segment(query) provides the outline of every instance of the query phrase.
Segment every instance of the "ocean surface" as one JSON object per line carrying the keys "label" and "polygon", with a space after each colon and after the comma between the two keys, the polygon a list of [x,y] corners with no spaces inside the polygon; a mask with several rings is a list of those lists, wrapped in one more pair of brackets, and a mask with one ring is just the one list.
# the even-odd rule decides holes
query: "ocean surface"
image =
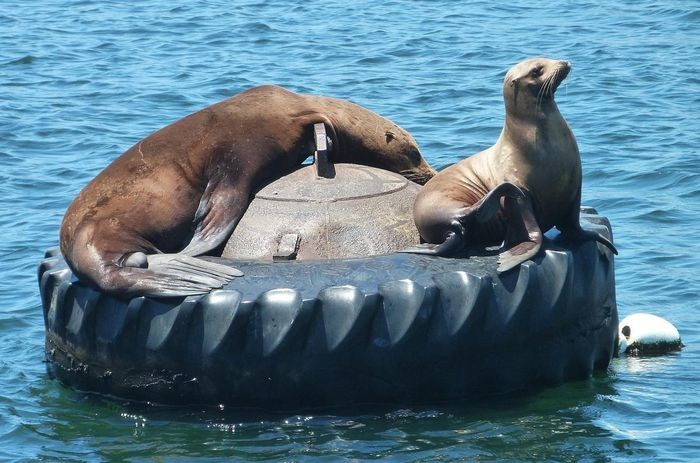
{"label": "ocean surface", "polygon": [[[321,461],[385,459],[389,461],[691,461],[700,459],[700,16],[698,0],[654,1],[382,1],[158,1],[120,2],[3,0],[0,13],[0,461]],[[611,219],[620,255],[616,259],[619,316],[648,311],[666,318],[679,328],[685,347],[680,353],[660,357],[614,359],[608,371],[587,380],[517,396],[473,403],[369,407],[277,413],[246,409],[187,409],[128,403],[70,391],[47,376],[44,362],[44,329],[35,269],[45,249],[56,245],[61,216],[77,192],[115,157],[148,134],[196,110],[255,85],[274,82],[296,91],[348,98],[396,121],[414,135],[431,164],[439,168],[491,145],[499,135],[503,119],[501,82],[506,69],[525,58],[540,55],[571,60],[574,69],[557,94],[558,106],[578,137],[584,172],[583,201]]]}

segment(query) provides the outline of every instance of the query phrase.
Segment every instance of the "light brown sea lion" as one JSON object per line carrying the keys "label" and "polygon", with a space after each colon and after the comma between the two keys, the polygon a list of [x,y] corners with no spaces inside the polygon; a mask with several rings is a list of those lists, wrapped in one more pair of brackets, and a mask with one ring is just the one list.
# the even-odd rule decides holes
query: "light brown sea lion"
{"label": "light brown sea lion", "polygon": [[214,252],[224,244],[248,206],[251,193],[257,188],[294,170],[313,152],[314,123],[324,123],[328,133],[331,161],[363,164],[397,172],[418,183],[425,183],[435,172],[424,160],[414,139],[396,124],[360,106],[338,99],[297,94],[276,86],[263,86],[246,91],[188,116],[152,134],[122,154],[83,189],[67,210],[61,228],[61,250],[69,266],[80,280],[105,292],[122,297],[141,295],[178,296],[204,293],[241,274],[235,269],[192,257]]}
{"label": "light brown sea lion", "polygon": [[498,271],[506,271],[534,256],[540,249],[544,232],[555,226],[568,238],[577,240],[596,239],[617,255],[614,245],[600,234],[582,229],[579,222],[582,177],[580,155],[573,132],[559,111],[553,94],[572,68],[568,62],[536,57],[519,63],[507,72],[503,85],[506,114],[502,133],[494,145],[441,171],[426,184],[418,195],[414,207],[414,220],[422,238],[427,244],[406,251],[437,255],[448,255],[463,251],[468,247],[497,245],[503,242],[505,251],[500,254]]}

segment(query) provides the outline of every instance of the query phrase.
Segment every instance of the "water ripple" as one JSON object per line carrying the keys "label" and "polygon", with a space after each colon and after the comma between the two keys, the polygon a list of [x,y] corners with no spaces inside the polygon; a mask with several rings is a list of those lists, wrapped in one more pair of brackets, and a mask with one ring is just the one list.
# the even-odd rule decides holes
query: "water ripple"
{"label": "water ripple", "polygon": [[[700,451],[700,404],[694,387],[700,372],[700,325],[698,318],[700,251],[700,127],[695,109],[700,103],[700,80],[693,68],[700,53],[697,27],[700,11],[693,2],[552,2],[535,5],[531,2],[327,2],[244,1],[231,3],[194,1],[178,6],[156,1],[102,3],[62,0],[29,3],[7,0],[0,15],[0,135],[1,255],[2,259],[0,339],[0,460],[107,460],[182,459],[286,460],[387,459],[398,461],[470,460],[637,461],[648,458],[693,460]],[[505,71],[521,58],[538,55],[571,59],[574,69],[557,96],[561,111],[577,134],[584,170],[583,200],[611,218],[620,254],[616,260],[619,313],[651,311],[679,325],[686,348],[679,354],[663,358],[615,360],[608,374],[523,397],[473,404],[447,404],[431,407],[372,407],[288,416],[253,410],[172,409],[96,398],[62,388],[46,376],[43,362],[43,321],[34,271],[44,249],[55,244],[63,212],[76,193],[115,157],[151,132],[183,116],[256,84],[277,83],[299,91],[347,98],[391,118],[412,133],[433,165],[446,166],[493,144],[503,125],[501,82]]]}

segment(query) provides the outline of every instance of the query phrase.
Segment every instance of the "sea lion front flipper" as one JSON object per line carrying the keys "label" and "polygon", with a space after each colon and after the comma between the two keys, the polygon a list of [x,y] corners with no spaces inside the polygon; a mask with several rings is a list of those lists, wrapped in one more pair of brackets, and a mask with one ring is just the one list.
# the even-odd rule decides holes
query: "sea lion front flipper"
{"label": "sea lion front flipper", "polygon": [[595,240],[604,245],[615,255],[618,255],[618,251],[612,242],[607,238],[599,233],[588,230],[581,229],[583,230],[585,236],[594,238]]}
{"label": "sea lion front flipper", "polygon": [[148,264],[148,269],[160,273],[196,275],[211,278],[215,280],[228,282],[235,277],[243,276],[243,273],[238,269],[225,265],[190,256],[178,254],[154,254],[147,256]]}
{"label": "sea lion front flipper", "polygon": [[555,224],[556,228],[561,232],[564,238],[576,241],[591,240],[595,240],[604,245],[614,254],[618,256],[618,251],[612,242],[602,235],[594,231],[583,229],[580,224],[580,214],[581,192],[579,188],[578,193],[569,210],[565,221],[559,224]]}
{"label": "sea lion front flipper", "polygon": [[505,242],[505,246],[507,250],[499,254],[497,272],[505,272],[534,257],[539,251],[542,245],[543,236],[535,217],[531,201],[527,198],[514,199],[510,197],[506,197],[505,202],[505,211],[507,218],[507,234]]}
{"label": "sea lion front flipper", "polygon": [[248,192],[243,188],[236,188],[223,182],[209,182],[201,199],[193,221],[195,227],[193,235],[190,241],[180,254],[191,256],[203,255],[221,246],[232,233],[248,206]]}
{"label": "sea lion front flipper", "polygon": [[124,286],[122,294],[128,296],[132,291],[143,295],[162,297],[173,297],[203,294],[217,288],[221,288],[232,279],[244,275],[241,271],[232,267],[181,254],[154,254],[148,255],[138,252],[130,255],[124,262],[125,266],[115,271],[121,274],[116,280],[124,279],[130,283]]}
{"label": "sea lion front flipper", "polygon": [[613,243],[604,236],[597,232],[590,230],[585,230],[579,225],[577,229],[567,229],[566,231],[562,231],[562,236],[567,239],[577,241],[594,240],[606,246],[613,254],[618,255],[618,252]]}

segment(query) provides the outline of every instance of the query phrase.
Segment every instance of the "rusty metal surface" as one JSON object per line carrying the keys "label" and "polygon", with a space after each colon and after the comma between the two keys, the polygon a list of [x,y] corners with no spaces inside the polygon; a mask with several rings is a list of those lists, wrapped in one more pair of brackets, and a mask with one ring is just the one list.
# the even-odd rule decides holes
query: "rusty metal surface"
{"label": "rusty metal surface", "polygon": [[268,185],[258,192],[225,247],[222,256],[237,259],[259,259],[272,261],[285,235],[299,235],[299,243],[296,260],[358,257],[385,254],[419,243],[419,236],[414,224],[412,214],[413,203],[420,187],[397,174],[379,169],[351,164],[335,164],[335,178],[318,178],[314,166],[306,166]]}

